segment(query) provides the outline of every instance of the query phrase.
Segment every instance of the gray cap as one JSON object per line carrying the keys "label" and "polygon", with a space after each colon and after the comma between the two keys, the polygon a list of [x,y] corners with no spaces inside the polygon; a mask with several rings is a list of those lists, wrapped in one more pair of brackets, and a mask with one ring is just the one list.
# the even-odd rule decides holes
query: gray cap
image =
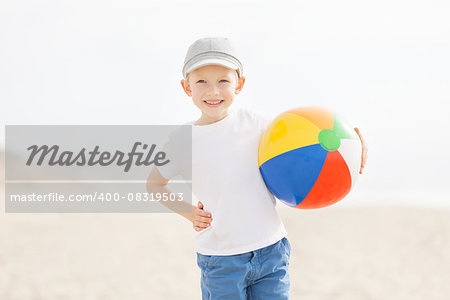
{"label": "gray cap", "polygon": [[201,67],[209,65],[220,65],[237,71],[240,78],[243,73],[243,68],[242,64],[238,58],[238,54],[227,38],[204,38],[196,41],[190,46],[187,52],[182,73],[184,78],[186,79],[187,74]]}

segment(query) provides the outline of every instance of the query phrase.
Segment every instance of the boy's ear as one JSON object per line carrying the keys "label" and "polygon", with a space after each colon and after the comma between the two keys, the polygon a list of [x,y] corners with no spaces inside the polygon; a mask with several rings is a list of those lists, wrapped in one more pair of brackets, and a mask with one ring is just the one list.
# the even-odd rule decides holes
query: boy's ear
{"label": "boy's ear", "polygon": [[238,94],[243,88],[245,81],[245,77],[240,77],[239,79],[238,77],[237,87],[236,85],[235,93]]}
{"label": "boy's ear", "polygon": [[191,91],[190,86],[188,80],[183,79],[181,80],[181,84],[183,88],[183,89],[188,96],[191,97],[192,95],[192,89]]}

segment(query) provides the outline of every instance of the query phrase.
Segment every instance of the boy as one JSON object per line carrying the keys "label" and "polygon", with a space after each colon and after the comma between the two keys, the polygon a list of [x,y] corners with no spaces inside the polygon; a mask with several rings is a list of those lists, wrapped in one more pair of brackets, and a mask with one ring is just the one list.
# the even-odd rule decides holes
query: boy
{"label": "boy", "polygon": [[[257,153],[260,138],[271,120],[254,112],[243,109],[235,111],[230,109],[235,97],[243,88],[245,81],[242,64],[230,42],[224,38],[207,38],[198,40],[191,45],[187,53],[183,69],[183,79],[181,83],[184,90],[201,112],[200,118],[192,124],[192,191],[200,201],[197,206],[192,206],[192,213],[179,213],[191,221],[197,233],[197,263],[201,270],[201,284],[203,299],[289,299],[289,269],[290,245],[286,237],[286,231],[275,209],[275,199],[266,187],[258,170]],[[164,191],[169,179],[179,174],[175,171],[165,168],[154,168],[149,178],[148,191]]]}

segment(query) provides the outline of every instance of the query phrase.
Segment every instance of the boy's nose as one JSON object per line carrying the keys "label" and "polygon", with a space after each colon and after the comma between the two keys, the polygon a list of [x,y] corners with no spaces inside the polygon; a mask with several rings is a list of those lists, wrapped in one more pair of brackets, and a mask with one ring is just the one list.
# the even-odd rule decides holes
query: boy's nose
{"label": "boy's nose", "polygon": [[217,96],[219,95],[219,91],[218,87],[214,86],[211,86],[209,90],[210,97],[211,96]]}

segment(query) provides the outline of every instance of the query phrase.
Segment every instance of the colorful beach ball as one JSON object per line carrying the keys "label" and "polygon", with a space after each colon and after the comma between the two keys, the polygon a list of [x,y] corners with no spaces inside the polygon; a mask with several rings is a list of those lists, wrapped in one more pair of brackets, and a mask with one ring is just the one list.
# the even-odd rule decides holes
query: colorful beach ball
{"label": "colorful beach ball", "polygon": [[302,209],[309,209],[325,207],[333,204],[345,197],[350,191],[358,176],[360,167],[362,146],[359,138],[353,127],[344,121],[341,117],[331,110],[318,107],[302,107],[289,110],[278,116],[269,126],[262,137],[259,147],[258,156],[259,168],[266,185],[275,196],[289,206]]}

